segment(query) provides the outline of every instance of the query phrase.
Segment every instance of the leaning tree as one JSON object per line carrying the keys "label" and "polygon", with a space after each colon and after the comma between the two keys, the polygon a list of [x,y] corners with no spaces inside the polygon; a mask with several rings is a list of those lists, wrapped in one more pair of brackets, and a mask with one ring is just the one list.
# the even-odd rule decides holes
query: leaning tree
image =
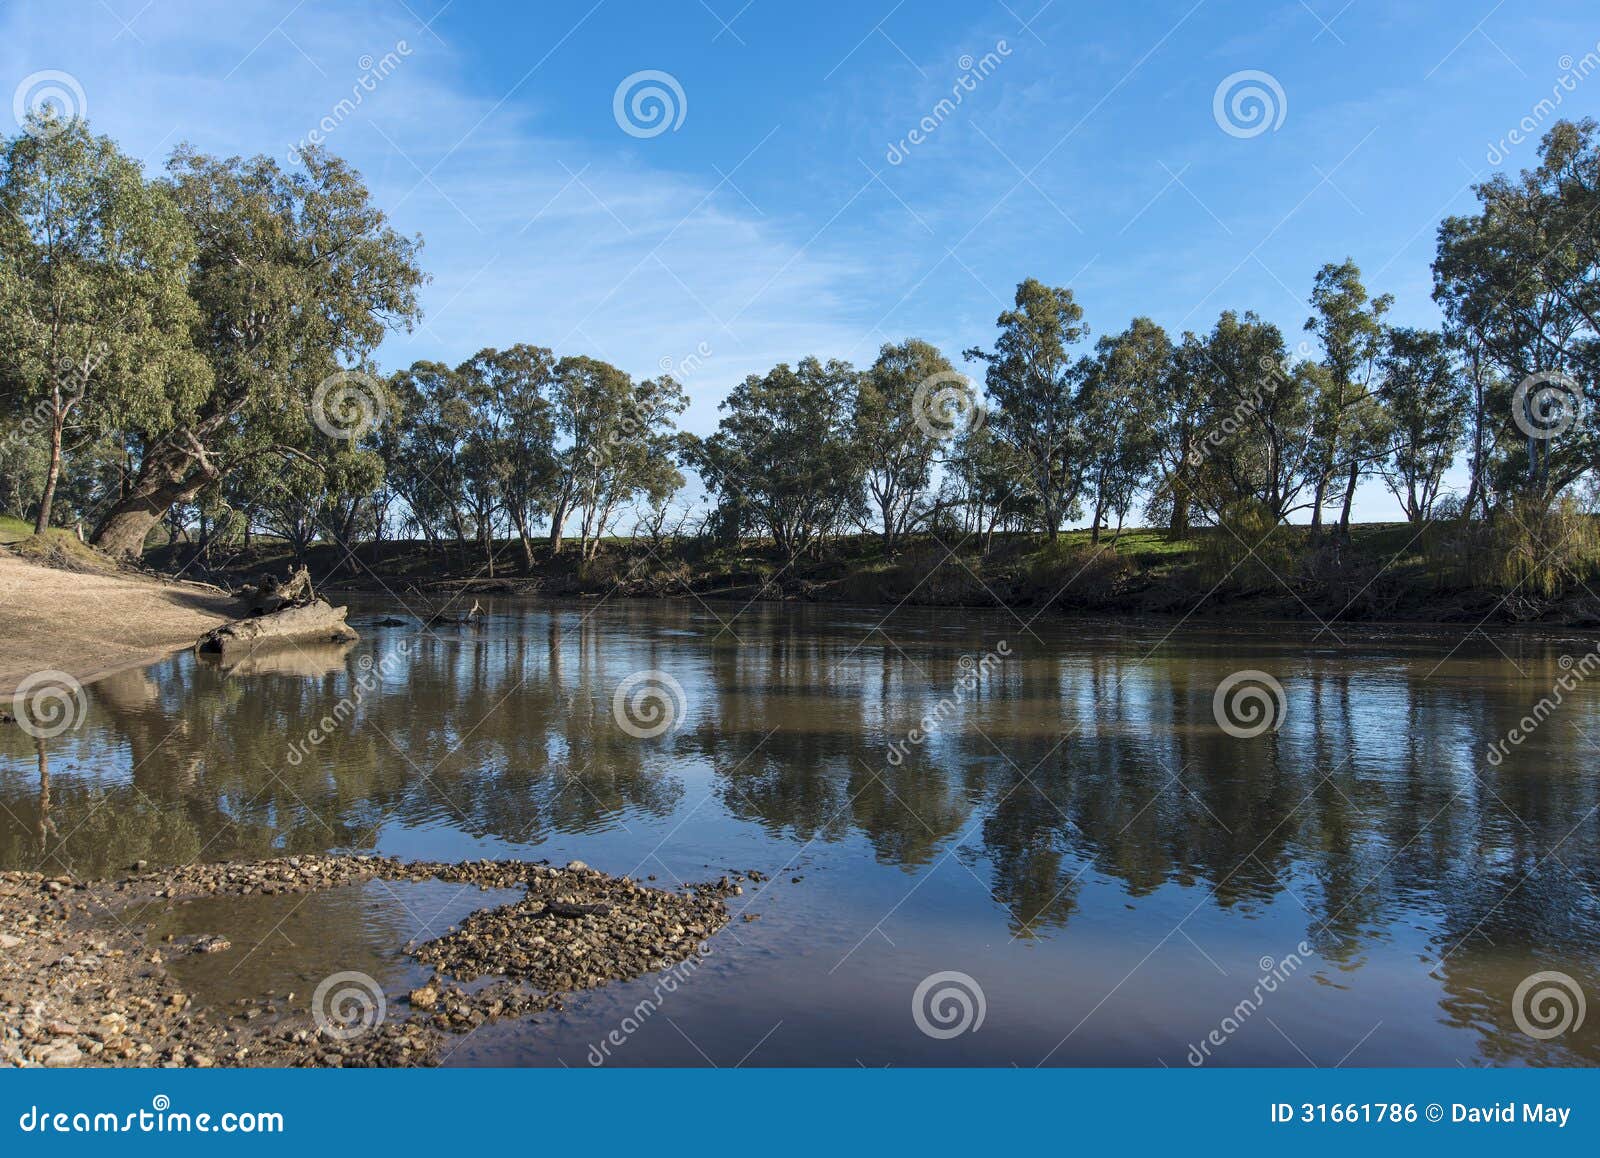
{"label": "leaning tree", "polygon": [[313,424],[325,437],[355,439],[369,432],[387,403],[383,385],[374,377],[339,378],[341,367],[360,364],[393,326],[411,327],[420,315],[415,293],[425,278],[415,262],[421,239],[399,235],[373,205],[360,175],[343,161],[315,148],[301,152],[299,169],[287,172],[269,157],[217,159],[182,148],[170,160],[167,185],[194,234],[196,251],[188,284],[200,315],[193,338],[211,371],[205,391],[167,397],[150,420],[131,423],[125,433],[133,466],[94,534],[95,544],[114,554],[138,554],[148,533],[174,503],[184,502],[260,455],[291,454]]}

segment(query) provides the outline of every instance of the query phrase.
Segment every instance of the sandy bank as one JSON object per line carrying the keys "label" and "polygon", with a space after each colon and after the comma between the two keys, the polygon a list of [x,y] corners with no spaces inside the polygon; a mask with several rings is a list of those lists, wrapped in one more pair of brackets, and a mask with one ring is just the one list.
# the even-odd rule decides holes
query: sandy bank
{"label": "sandy bank", "polygon": [[0,548],[0,696],[9,697],[19,682],[39,670],[59,670],[85,681],[110,671],[155,659],[168,652],[192,645],[202,633],[234,616],[234,600],[202,587],[126,574],[101,574],[62,570],[29,562]]}

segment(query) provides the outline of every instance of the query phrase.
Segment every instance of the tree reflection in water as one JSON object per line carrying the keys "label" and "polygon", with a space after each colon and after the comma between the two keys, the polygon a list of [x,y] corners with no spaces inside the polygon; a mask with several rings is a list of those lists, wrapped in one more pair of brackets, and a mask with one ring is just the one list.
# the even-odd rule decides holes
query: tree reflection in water
{"label": "tree reflection in water", "polygon": [[[453,855],[538,855],[555,838],[607,836],[639,865],[687,840],[698,862],[773,869],[838,850],[832,887],[847,897],[882,868],[914,883],[950,864],[989,893],[994,933],[1027,943],[1063,935],[1091,896],[1122,895],[1130,936],[1154,940],[1168,928],[1144,928],[1140,902],[1181,890],[1183,903],[1245,918],[1277,903],[1300,909],[1305,938],[1337,974],[1389,954],[1400,930],[1422,930],[1445,1024],[1502,1027],[1510,988],[1541,960],[1594,984],[1600,945],[1600,805],[1589,735],[1600,735],[1600,696],[1586,686],[1497,768],[1482,754],[1530,708],[1576,643],[1519,636],[1462,645],[1453,633],[1343,631],[1344,643],[1292,629],[1245,631],[1052,622],[1027,629],[1007,613],[895,613],[760,605],[724,630],[718,617],[690,604],[537,605],[502,601],[478,629],[370,629],[355,648],[304,649],[223,669],[185,656],[94,682],[84,726],[40,745],[11,727],[0,734],[0,866],[107,876],[140,859],[156,864],[336,849],[396,851],[425,836]],[[1282,728],[1246,741],[1217,728],[1211,698],[1221,678],[1245,666],[1274,672],[1287,691]],[[668,672],[686,689],[685,717],[667,735],[640,741],[615,725],[611,695],[622,678],[646,668]],[[1485,1035],[1487,1059],[1600,1057],[1594,1038],[1542,1043]],[[948,707],[969,658],[1003,640],[1012,652]],[[378,661],[404,639],[409,654],[386,670]],[[381,670],[353,704],[356,677]]]}

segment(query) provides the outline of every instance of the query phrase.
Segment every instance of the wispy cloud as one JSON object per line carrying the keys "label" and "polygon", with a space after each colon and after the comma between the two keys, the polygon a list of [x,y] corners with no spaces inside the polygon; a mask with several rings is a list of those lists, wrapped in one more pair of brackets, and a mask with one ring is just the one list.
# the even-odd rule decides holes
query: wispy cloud
{"label": "wispy cloud", "polygon": [[[737,153],[701,172],[652,168],[645,149],[619,131],[613,142],[565,139],[542,124],[539,74],[533,71],[510,99],[475,76],[469,56],[427,26],[422,11],[391,2],[321,8],[284,1],[233,4],[223,22],[202,7],[161,4],[138,11],[134,0],[112,0],[69,23],[45,5],[17,4],[0,13],[0,77],[8,94],[20,77],[46,67],[70,71],[86,89],[91,123],[155,169],[179,141],[216,153],[284,155],[314,130],[360,169],[399,229],[424,235],[423,264],[434,279],[424,292],[425,322],[416,333],[391,337],[379,354],[392,367],[420,358],[462,359],[483,346],[528,341],[606,358],[638,375],[652,375],[698,351],[699,368],[689,379],[692,428],[713,425],[716,403],[741,376],[811,352],[838,349],[860,339],[847,307],[868,270],[805,226],[746,202],[739,188]],[[747,151],[782,147],[782,128],[746,143]]]}

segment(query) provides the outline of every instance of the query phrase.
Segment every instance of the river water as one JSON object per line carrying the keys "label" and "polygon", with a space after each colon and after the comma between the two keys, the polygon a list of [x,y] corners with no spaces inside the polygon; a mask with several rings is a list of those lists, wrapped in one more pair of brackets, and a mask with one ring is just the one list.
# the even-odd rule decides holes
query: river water
{"label": "river water", "polygon": [[[1096,622],[996,611],[500,599],[478,625],[425,630],[394,601],[357,603],[358,645],[297,650],[227,670],[187,654],[90,684],[80,726],[37,747],[14,726],[0,730],[0,867],[111,875],[140,859],[155,865],[339,849],[424,858],[573,859],[668,886],[754,869],[730,924],[666,991],[658,976],[573,996],[562,1013],[483,1029],[455,1043],[447,1064],[1224,1065],[1600,1064],[1600,883],[1600,679],[1593,635],[1495,630]],[[304,995],[328,973],[358,968],[399,994],[423,976],[398,948],[503,897],[432,883],[183,906],[152,930],[226,933],[235,949],[185,965],[196,998],[221,1004],[251,991]]]}

